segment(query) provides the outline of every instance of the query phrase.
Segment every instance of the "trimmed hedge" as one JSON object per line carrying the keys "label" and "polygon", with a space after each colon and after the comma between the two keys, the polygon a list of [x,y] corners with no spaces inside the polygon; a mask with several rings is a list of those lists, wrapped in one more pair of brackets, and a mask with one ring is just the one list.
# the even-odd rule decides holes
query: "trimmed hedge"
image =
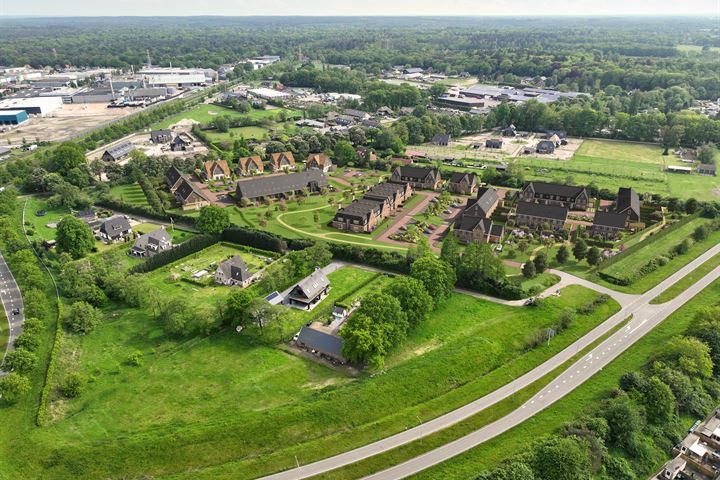
{"label": "trimmed hedge", "polygon": [[159,213],[150,208],[134,205],[130,205],[120,201],[110,198],[102,198],[96,202],[95,202],[98,206],[132,215],[137,215],[160,221],[170,222],[171,218],[177,224],[184,224],[194,226],[196,218],[184,215],[171,215],[164,212]]}
{"label": "trimmed hedge", "polygon": [[55,371],[57,366],[57,360],[60,351],[62,338],[61,303],[57,303],[57,315],[55,337],[52,348],[50,352],[50,360],[47,367],[44,386],[41,392],[40,401],[36,415],[36,424],[39,426],[45,426],[47,418],[47,405],[49,397],[53,384]]}
{"label": "trimmed hedge", "polygon": [[159,253],[149,258],[144,262],[133,267],[130,271],[131,274],[138,273],[146,273],[167,265],[187,256],[200,251],[219,242],[221,237],[212,235],[199,235],[185,241],[176,247]]}
{"label": "trimmed hedge", "polygon": [[287,241],[281,237],[265,231],[251,229],[237,228],[225,229],[221,235],[222,241],[253,247],[257,249],[281,253],[288,249]]}

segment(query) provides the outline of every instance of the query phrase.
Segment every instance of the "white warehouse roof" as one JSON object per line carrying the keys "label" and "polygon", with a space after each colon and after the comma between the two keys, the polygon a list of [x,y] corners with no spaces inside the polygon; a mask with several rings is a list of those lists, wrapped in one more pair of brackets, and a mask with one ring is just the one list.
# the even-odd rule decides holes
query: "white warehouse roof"
{"label": "white warehouse roof", "polygon": [[16,110],[39,109],[41,114],[45,115],[53,112],[64,105],[61,97],[29,97],[27,98],[8,98],[0,100],[0,110]]}

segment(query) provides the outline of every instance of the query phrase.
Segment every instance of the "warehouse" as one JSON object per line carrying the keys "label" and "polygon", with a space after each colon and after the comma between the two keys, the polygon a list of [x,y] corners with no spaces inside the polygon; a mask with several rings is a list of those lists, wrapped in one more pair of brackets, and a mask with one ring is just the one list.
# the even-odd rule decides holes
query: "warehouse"
{"label": "warehouse", "polygon": [[0,100],[0,111],[8,111],[23,110],[29,115],[34,115],[45,116],[54,112],[63,106],[63,99],[60,97],[30,97],[28,98],[9,98]]}
{"label": "warehouse", "polygon": [[25,110],[9,110],[5,111],[0,111],[0,125],[19,125],[25,122],[29,119],[27,114]]}

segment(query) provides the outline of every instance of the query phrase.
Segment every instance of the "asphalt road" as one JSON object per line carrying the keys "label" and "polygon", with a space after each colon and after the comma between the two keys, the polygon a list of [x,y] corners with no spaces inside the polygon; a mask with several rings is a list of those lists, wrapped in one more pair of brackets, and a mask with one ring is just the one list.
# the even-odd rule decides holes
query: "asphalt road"
{"label": "asphalt road", "polygon": [[[19,288],[2,254],[0,252],[0,300],[3,305],[5,313],[9,323],[10,333],[7,345],[2,358],[4,360],[6,354],[13,349],[14,340],[19,336],[22,331],[22,325],[24,321],[24,306],[22,296]],[[16,307],[21,312],[15,316],[12,312]],[[0,371],[0,376],[6,375],[7,372]]]}
{"label": "asphalt road", "polygon": [[[672,301],[661,305],[649,305],[650,301],[720,251],[718,244],[643,295],[627,295],[612,293],[622,306],[620,311],[561,352],[529,372],[489,394],[451,412],[389,437],[341,454],[265,477],[264,480],[293,480],[307,478],[354,463],[416,440],[453,425],[470,417],[508,397],[549,373],[609,332],[632,314],[633,320],[624,328],[616,332],[555,379],[550,385],[520,408],[497,421],[459,439],[388,469],[366,477],[375,480],[400,479],[421,471],[464,452],[508,430],[546,408],[573,390],[601,369],[695,295],[720,276],[720,266],[710,273]],[[602,287],[593,284],[595,290],[603,291]]]}

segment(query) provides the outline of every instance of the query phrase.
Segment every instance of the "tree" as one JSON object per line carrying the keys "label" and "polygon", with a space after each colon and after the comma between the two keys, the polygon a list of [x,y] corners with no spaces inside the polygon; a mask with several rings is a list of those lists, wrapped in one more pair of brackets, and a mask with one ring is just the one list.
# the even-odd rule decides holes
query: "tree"
{"label": "tree", "polygon": [[443,300],[448,297],[454,288],[456,280],[456,274],[454,268],[446,262],[439,259],[431,255],[428,255],[417,259],[411,266],[410,275],[423,283],[423,284],[433,300],[434,307],[436,306]]}
{"label": "tree", "polygon": [[578,239],[576,243],[574,244],[573,249],[573,255],[577,261],[582,261],[586,257],[588,249],[586,242],[582,239]]}
{"label": "tree", "polygon": [[222,115],[215,118],[213,122],[214,128],[220,132],[225,133],[229,131],[230,127],[230,118],[226,115]]}
{"label": "tree", "polygon": [[565,245],[561,245],[558,250],[555,258],[558,263],[562,265],[566,264],[569,258],[569,252],[566,246]]}
{"label": "tree", "polygon": [[87,380],[84,375],[78,372],[70,372],[61,383],[59,388],[62,395],[68,398],[75,398],[81,395],[84,389]]}
{"label": "tree", "polygon": [[698,148],[697,153],[697,158],[700,163],[707,164],[714,164],[717,162],[718,154],[718,150],[716,146],[711,143],[707,143]]}
{"label": "tree", "polygon": [[576,437],[561,437],[555,436],[541,442],[534,447],[532,459],[532,468],[538,480],[575,480],[588,479],[590,475],[590,462],[586,446]]}
{"label": "tree", "polygon": [[423,321],[427,319],[432,308],[433,304],[432,299],[422,283],[415,278],[403,276],[399,276],[394,279],[386,289],[388,295],[398,300],[403,311],[406,315],[410,328],[413,328]]}
{"label": "tree", "polygon": [[12,372],[0,379],[0,396],[6,403],[15,403],[22,397],[29,393],[31,386],[30,382],[28,378],[16,372]]}
{"label": "tree", "polygon": [[643,426],[643,419],[637,406],[626,396],[621,396],[613,399],[608,403],[602,412],[603,417],[607,420],[609,429],[608,438],[609,443],[619,448],[623,448],[633,452],[638,441],[637,437]]}
{"label": "tree", "polygon": [[65,177],[67,173],[76,168],[84,167],[86,163],[85,153],[82,147],[72,142],[65,142],[53,150],[50,156],[51,163],[53,167],[53,170],[57,171],[61,176]]}
{"label": "tree", "polygon": [[547,268],[547,256],[545,252],[540,252],[534,257],[533,262],[535,266],[535,269],[538,274],[542,274]]}
{"label": "tree", "polygon": [[685,212],[690,215],[694,214],[697,211],[698,207],[698,201],[694,198],[690,197],[692,198],[687,199],[685,203]]}
{"label": "tree", "polygon": [[248,309],[254,298],[254,296],[248,289],[234,289],[226,299],[225,304],[225,311],[224,311],[226,322],[230,324],[242,325],[246,325],[249,321]]}
{"label": "tree", "polygon": [[200,209],[198,218],[196,222],[196,226],[201,232],[209,234],[219,235],[230,226],[230,221],[229,214],[226,210],[219,207],[217,205],[211,204]]}
{"label": "tree", "polygon": [[692,326],[690,332],[710,347],[710,353],[716,375],[720,372],[720,307],[708,307],[698,311],[695,315],[693,327]]}
{"label": "tree", "polygon": [[674,395],[670,387],[660,380],[658,377],[654,376],[649,380],[641,398],[646,410],[647,419],[652,423],[660,425],[667,424],[673,416],[676,404]]}
{"label": "tree", "polygon": [[533,261],[528,261],[523,265],[522,272],[524,277],[530,279],[534,278],[536,275],[536,270],[535,265]]}
{"label": "tree", "polygon": [[82,301],[77,301],[71,305],[68,313],[64,318],[64,324],[72,332],[80,334],[89,334],[100,322],[100,316],[98,311],[93,306],[86,302]]}
{"label": "tree", "polygon": [[344,339],[342,352],[344,357],[353,362],[358,362],[366,364],[374,369],[381,369],[384,364],[384,358],[391,346],[387,339],[386,330],[386,326],[375,321],[362,313],[356,313],[349,317],[342,329],[340,331],[340,336]]}
{"label": "tree", "polygon": [[601,260],[601,254],[599,248],[592,246],[587,252],[586,259],[589,265],[596,266],[600,264]]}
{"label": "tree", "polygon": [[346,140],[339,140],[335,145],[333,150],[332,159],[336,165],[340,166],[344,166],[350,163],[355,161],[357,158],[357,154],[355,150],[351,144]]}
{"label": "tree", "polygon": [[713,364],[710,354],[710,347],[697,338],[684,336],[680,336],[672,338],[663,348],[656,359],[675,366],[681,371],[691,378],[711,378],[713,370]]}
{"label": "tree", "polygon": [[82,258],[90,252],[95,245],[95,240],[92,232],[88,226],[83,221],[73,216],[69,215],[64,217],[58,224],[56,232],[56,250],[61,253],[66,251],[74,259]]}
{"label": "tree", "polygon": [[32,352],[23,348],[19,348],[7,353],[3,367],[6,370],[13,370],[22,373],[27,373],[34,369],[37,364],[37,356]]}
{"label": "tree", "polygon": [[402,309],[398,299],[384,293],[374,292],[364,297],[362,301],[361,306],[357,309],[357,313],[364,315],[376,322],[385,326],[385,330],[386,338],[390,347],[398,345],[406,336],[409,326],[406,314]]}
{"label": "tree", "polygon": [[440,258],[444,261],[456,268],[459,263],[461,254],[461,250],[459,242],[454,234],[448,234],[443,241],[441,249]]}

